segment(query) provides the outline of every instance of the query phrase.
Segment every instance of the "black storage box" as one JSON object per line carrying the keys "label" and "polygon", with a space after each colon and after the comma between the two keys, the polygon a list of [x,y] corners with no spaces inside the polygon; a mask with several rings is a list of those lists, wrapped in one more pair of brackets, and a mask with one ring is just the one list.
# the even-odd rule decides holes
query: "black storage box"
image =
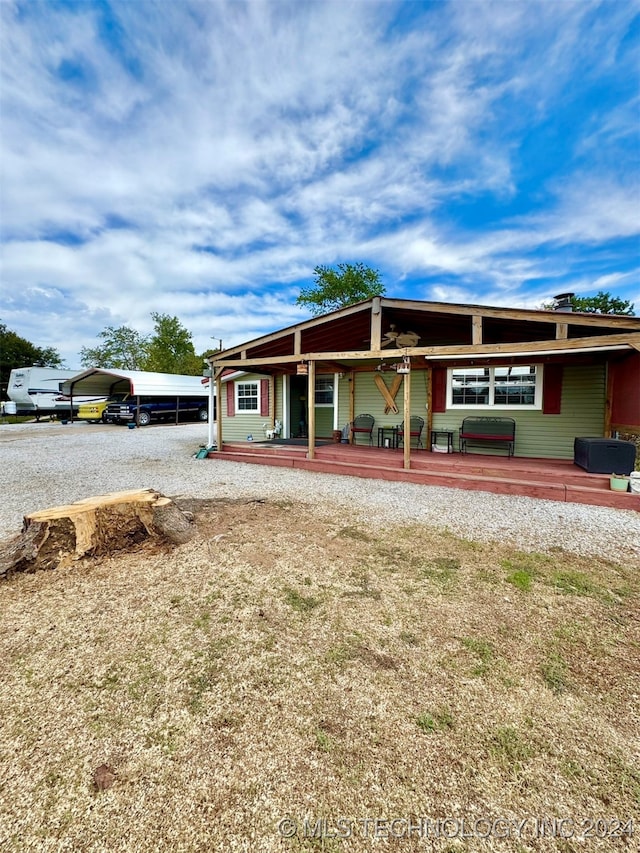
{"label": "black storage box", "polygon": [[585,469],[588,473],[617,474],[623,474],[628,475],[634,468],[635,462],[636,448],[633,442],[616,439],[602,438],[576,437],[574,441],[574,463]]}

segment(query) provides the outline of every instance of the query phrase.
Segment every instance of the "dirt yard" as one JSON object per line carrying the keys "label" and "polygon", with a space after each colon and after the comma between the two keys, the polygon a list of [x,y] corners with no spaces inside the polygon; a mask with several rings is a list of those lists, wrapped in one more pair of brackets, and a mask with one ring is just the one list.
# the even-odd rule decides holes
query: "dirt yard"
{"label": "dirt yard", "polygon": [[137,553],[81,563],[64,570],[14,576],[0,585],[0,849],[8,851],[208,851],[459,851],[638,850],[640,803],[640,567],[562,554],[544,555],[463,540],[419,525],[391,525],[380,533],[331,509],[291,502],[225,499],[182,503],[197,516],[198,536],[175,550],[147,543]]}

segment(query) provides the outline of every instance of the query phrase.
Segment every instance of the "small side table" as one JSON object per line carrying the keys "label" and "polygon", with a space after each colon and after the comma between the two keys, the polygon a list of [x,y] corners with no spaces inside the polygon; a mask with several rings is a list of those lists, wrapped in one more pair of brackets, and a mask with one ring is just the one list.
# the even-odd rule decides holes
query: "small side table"
{"label": "small side table", "polygon": [[453,444],[453,432],[446,430],[431,430],[431,436],[430,449],[433,450],[433,446],[438,444],[438,436],[446,436],[447,442],[447,453],[454,453]]}
{"label": "small side table", "polygon": [[392,449],[398,449],[398,426],[390,426],[388,427],[378,427],[377,434],[377,447],[388,447]]}

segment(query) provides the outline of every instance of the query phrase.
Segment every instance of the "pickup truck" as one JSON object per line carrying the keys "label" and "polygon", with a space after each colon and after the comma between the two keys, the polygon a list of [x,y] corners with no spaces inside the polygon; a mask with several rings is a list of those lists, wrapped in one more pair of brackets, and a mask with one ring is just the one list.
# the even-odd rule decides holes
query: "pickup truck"
{"label": "pickup truck", "polygon": [[205,422],[208,420],[208,403],[205,397],[149,396],[136,396],[128,394],[113,395],[102,414],[102,421],[109,423],[129,423],[136,422],[140,426],[146,426],[153,420],[160,421],[164,420],[171,421],[182,420],[189,418]]}

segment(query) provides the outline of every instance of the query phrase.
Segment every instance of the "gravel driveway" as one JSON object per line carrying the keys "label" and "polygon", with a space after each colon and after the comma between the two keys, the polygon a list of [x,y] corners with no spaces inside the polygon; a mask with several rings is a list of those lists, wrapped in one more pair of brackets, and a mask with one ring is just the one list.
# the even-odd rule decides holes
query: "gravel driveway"
{"label": "gravel driveway", "polygon": [[234,498],[255,497],[324,502],[342,506],[351,514],[363,516],[373,525],[395,522],[419,522],[445,529],[468,539],[484,541],[512,541],[514,549],[549,551],[555,547],[585,555],[600,555],[640,564],[640,512],[428,486],[381,481],[216,460],[196,460],[193,455],[207,440],[207,424],[163,425],[134,430],[112,425],[93,425],[81,422],[65,426],[60,423],[0,424],[0,454],[3,496],[0,505],[0,537],[18,533],[25,513],[95,495],[132,488],[152,488],[170,496]]}

